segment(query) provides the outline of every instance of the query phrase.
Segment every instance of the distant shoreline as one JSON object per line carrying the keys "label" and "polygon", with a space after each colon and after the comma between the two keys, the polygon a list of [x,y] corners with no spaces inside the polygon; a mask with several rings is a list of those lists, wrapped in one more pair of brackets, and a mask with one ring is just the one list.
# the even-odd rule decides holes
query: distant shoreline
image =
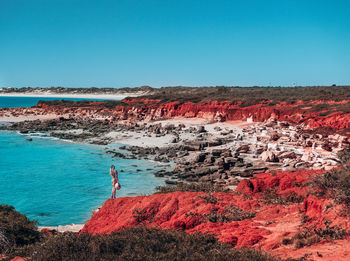
{"label": "distant shoreline", "polygon": [[55,93],[38,93],[32,92],[34,93],[0,93],[0,97],[32,97],[53,98],[76,98],[81,99],[79,98],[85,99],[83,98],[90,99],[98,99],[117,100],[121,100],[127,97],[136,97],[144,94],[144,92],[131,93],[113,94],[79,94],[59,93],[61,94]]}

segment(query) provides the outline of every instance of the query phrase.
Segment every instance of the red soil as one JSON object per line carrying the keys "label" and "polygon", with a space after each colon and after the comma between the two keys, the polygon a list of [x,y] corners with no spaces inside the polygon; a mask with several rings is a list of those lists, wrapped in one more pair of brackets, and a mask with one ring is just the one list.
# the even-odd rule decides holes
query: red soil
{"label": "red soil", "polygon": [[[350,231],[350,219],[338,214],[342,206],[325,207],[330,206],[331,200],[319,198],[308,194],[310,187],[305,185],[314,175],[318,175],[322,171],[299,171],[297,172],[283,172],[276,174],[267,173],[259,174],[249,180],[244,180],[239,184],[235,193],[212,193],[218,202],[210,203],[204,198],[210,196],[202,192],[178,192],[148,196],[128,197],[111,200],[107,200],[104,205],[85,225],[81,232],[86,232],[96,234],[108,233],[128,227],[136,226],[142,223],[147,226],[168,229],[184,230],[189,233],[211,233],[221,241],[229,243],[236,247],[251,247],[269,252],[276,256],[284,258],[290,257],[294,258],[309,255],[309,260],[350,260],[350,242],[346,240],[336,240],[328,241],[324,240],[314,245],[297,248],[292,244],[285,245],[281,243],[284,238],[290,238],[297,233],[308,228],[324,228],[324,220],[332,221],[331,226],[338,226]],[[254,218],[224,223],[209,223],[205,217],[211,213],[224,213],[229,206],[235,206],[243,210],[256,213]],[[294,192],[296,196],[303,196],[304,200],[299,203],[292,203],[276,205],[266,204],[266,190],[271,191],[284,198]],[[303,216],[306,221],[302,222]],[[137,221],[137,217],[142,219]]]}

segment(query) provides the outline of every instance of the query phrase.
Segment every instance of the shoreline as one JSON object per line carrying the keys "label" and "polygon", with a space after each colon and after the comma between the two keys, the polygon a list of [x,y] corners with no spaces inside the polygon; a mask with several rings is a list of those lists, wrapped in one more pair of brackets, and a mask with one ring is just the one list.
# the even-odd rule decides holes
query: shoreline
{"label": "shoreline", "polygon": [[[74,140],[68,139],[64,139],[56,137],[48,136],[50,135],[45,136],[35,135],[36,134],[48,134],[44,132],[24,134],[17,131],[0,130],[1,131],[10,132],[24,137],[31,142],[33,137],[40,139],[47,139],[64,142],[70,143],[78,145],[91,146],[95,146],[100,148],[103,153],[112,159],[114,157],[108,151],[116,149],[113,147],[96,144],[92,144],[87,142],[82,141],[82,142]],[[89,220],[96,210],[100,208],[109,197],[104,199],[102,204],[94,205],[91,211],[88,212],[90,217],[83,221],[77,221],[80,223],[59,223],[55,225],[39,225],[38,227],[39,231],[43,229],[54,230],[58,232],[79,232],[88,220]],[[169,164],[163,163],[157,161],[151,160],[132,158],[125,158],[128,160],[147,161],[154,165],[154,172],[161,170],[165,170],[169,169]],[[148,195],[149,192],[136,191],[133,196],[129,195],[119,196],[122,197],[130,197]],[[165,186],[165,179],[161,177],[162,185],[153,184],[152,188],[155,192],[156,186]],[[136,162],[135,169],[137,165],[138,169],[142,164],[139,164],[139,162]],[[125,169],[122,166],[119,170],[124,173]],[[159,181],[159,176],[155,178]],[[144,170],[149,170],[144,167]],[[154,175],[151,172],[150,175]],[[123,144],[117,144],[120,145],[125,145]]]}
{"label": "shoreline", "polygon": [[72,94],[66,93],[62,94],[54,93],[38,93],[32,92],[34,93],[0,93],[0,97],[16,97],[45,98],[72,98],[85,99],[83,98],[90,99],[96,99],[117,100],[121,100],[127,97],[135,97],[146,94],[144,93],[146,92],[129,93],[113,94]]}
{"label": "shoreline", "polygon": [[85,224],[68,224],[70,225],[66,225],[50,226],[38,226],[38,231],[49,230],[54,230],[61,233],[66,232],[71,232],[78,233],[83,228]]}
{"label": "shoreline", "polygon": [[[288,170],[293,171],[301,169],[321,169],[330,170],[339,163],[335,152],[342,147],[343,136],[324,137],[320,135],[311,135],[300,133],[297,125],[290,125],[275,120],[266,122],[253,122],[249,120],[243,120],[220,122],[198,117],[190,118],[176,117],[153,120],[142,119],[133,122],[126,119],[114,120],[111,115],[85,114],[78,110],[69,113],[36,115],[32,114],[24,115],[20,113],[9,116],[6,121],[10,119],[37,118],[40,122],[20,124],[12,130],[30,132],[37,128],[45,131],[38,131],[63,140],[70,140],[77,142],[83,140],[88,144],[93,144],[102,146],[115,143],[124,144],[131,147],[125,149],[125,154],[111,148],[112,157],[126,156],[130,154],[140,159],[152,160],[160,162],[174,162],[174,168],[171,172],[165,171],[153,174],[157,177],[164,177],[172,184],[198,182],[211,182],[234,190],[239,182],[243,179],[250,178],[259,173]],[[330,142],[332,151],[325,151],[322,146]],[[49,115],[55,119],[50,122]],[[339,141],[338,148],[333,145]],[[57,226],[58,227],[68,227],[73,225]]]}

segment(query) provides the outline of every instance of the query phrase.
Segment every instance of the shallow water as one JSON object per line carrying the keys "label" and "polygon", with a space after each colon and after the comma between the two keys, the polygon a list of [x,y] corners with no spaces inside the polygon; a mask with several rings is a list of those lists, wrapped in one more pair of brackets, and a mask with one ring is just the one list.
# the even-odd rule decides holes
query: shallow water
{"label": "shallow water", "polygon": [[105,147],[95,145],[79,144],[50,138],[32,137],[33,141],[27,141],[31,137],[7,131],[0,131],[0,204],[12,205],[19,211],[25,214],[31,219],[38,220],[39,224],[49,226],[77,223],[83,223],[90,218],[92,210],[103,204],[111,195],[111,179],[109,175],[109,167],[113,163],[119,172],[119,178],[123,188],[118,192],[118,196],[131,196],[152,193],[155,187],[164,184],[164,179],[154,177],[153,173],[160,165],[152,161],[116,159],[105,153]]}
{"label": "shallow water", "polygon": [[[106,153],[106,146],[101,146],[75,143],[45,136],[41,134],[21,135],[14,132],[0,131],[0,204],[6,204],[14,206],[18,211],[27,215],[30,219],[38,221],[39,225],[52,226],[76,223],[83,223],[91,217],[91,211],[104,203],[111,196],[111,178],[109,174],[109,165],[114,164],[119,172],[119,177],[122,188],[118,193],[118,197],[141,195],[153,193],[156,186],[164,185],[164,179],[154,177],[153,173],[162,165],[151,161],[117,159]],[[39,100],[56,100],[61,98],[23,97],[0,97],[0,107],[27,107],[36,105]],[[85,99],[63,98],[67,100],[87,100]],[[115,148],[119,144],[109,145]],[[32,137],[32,141],[27,140]]]}
{"label": "shallow water", "polygon": [[64,98],[58,97],[60,98],[50,97],[46,98],[42,97],[18,97],[4,96],[0,96],[0,108],[3,107],[11,108],[20,107],[30,107],[35,105],[41,100],[47,101],[60,100],[80,101],[84,100],[93,101],[97,101],[106,100],[104,99],[96,99],[76,98]]}

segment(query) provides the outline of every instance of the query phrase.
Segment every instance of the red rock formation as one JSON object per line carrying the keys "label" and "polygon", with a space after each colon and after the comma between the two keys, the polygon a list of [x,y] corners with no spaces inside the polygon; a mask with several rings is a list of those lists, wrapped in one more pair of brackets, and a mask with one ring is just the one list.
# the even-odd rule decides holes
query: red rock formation
{"label": "red rock formation", "polygon": [[[312,177],[321,173],[321,171],[300,171],[296,172],[283,172],[275,174],[267,173],[259,174],[249,180],[244,180],[239,184],[235,193],[215,193],[211,195],[201,192],[177,192],[165,194],[157,194],[150,196],[129,197],[112,200],[107,200],[103,207],[86,223],[81,233],[103,234],[138,225],[142,223],[147,226],[181,230],[191,233],[197,232],[214,234],[220,241],[229,243],[236,247],[251,247],[267,251],[279,257],[299,257],[311,252],[313,260],[348,260],[346,255],[350,254],[349,250],[336,247],[336,253],[330,249],[335,245],[350,246],[349,242],[345,240],[322,241],[314,245],[297,248],[293,245],[285,245],[281,243],[284,238],[290,238],[300,231],[310,228],[324,228],[325,221],[330,220],[333,226],[338,226],[350,231],[350,218],[338,215],[342,206],[325,207],[330,205],[330,200],[325,198],[318,198],[308,194],[311,188],[306,184]],[[237,221],[231,221],[223,223],[217,223],[209,222],[210,218],[216,215],[224,215],[233,206],[248,212],[256,212],[255,217]],[[289,201],[285,204],[268,204],[268,195]],[[303,197],[305,200],[297,201],[298,197]],[[289,198],[293,194],[296,198]]]}
{"label": "red rock formation", "polygon": [[350,113],[341,112],[335,112],[321,116],[325,111],[314,111],[312,106],[325,103],[333,105],[346,104],[350,100],[345,100],[337,102],[333,101],[319,101],[305,102],[301,101],[291,104],[292,103],[281,102],[275,105],[269,106],[269,101],[263,101],[257,104],[246,107],[241,107],[241,102],[219,101],[210,101],[199,103],[185,102],[187,103],[173,102],[161,103],[159,100],[135,99],[123,100],[124,105],[119,105],[112,108],[107,108],[103,106],[103,102],[90,102],[88,107],[64,107],[61,105],[55,105],[39,104],[32,108],[23,108],[1,109],[0,115],[9,111],[15,114],[41,115],[53,113],[59,115],[68,114],[80,116],[85,116],[89,115],[102,116],[106,115],[113,116],[113,120],[156,120],[177,117],[190,118],[194,117],[217,121],[223,121],[246,120],[250,117],[253,121],[260,122],[265,122],[271,119],[288,122],[292,124],[303,124],[305,128],[314,128],[329,127],[335,129],[341,129],[350,128]]}

